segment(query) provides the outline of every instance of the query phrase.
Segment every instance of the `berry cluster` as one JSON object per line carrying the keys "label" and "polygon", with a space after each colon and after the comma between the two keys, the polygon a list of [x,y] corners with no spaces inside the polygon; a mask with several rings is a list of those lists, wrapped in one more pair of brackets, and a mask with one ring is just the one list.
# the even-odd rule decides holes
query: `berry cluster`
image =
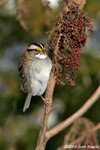
{"label": "berry cluster", "polygon": [[88,38],[88,33],[87,31],[91,30],[92,32],[93,28],[91,21],[92,22],[90,18],[80,9],[79,8],[77,4],[73,2],[69,7],[68,5],[68,10],[62,9],[62,10],[59,16],[57,17],[54,29],[49,33],[48,41],[47,45],[48,49],[47,52],[53,63],[53,71],[56,77],[57,82],[60,83],[62,78],[62,75],[64,75],[66,79],[70,84],[74,84],[75,80],[75,71],[79,69],[79,53],[80,51],[84,46],[86,42],[87,36]]}

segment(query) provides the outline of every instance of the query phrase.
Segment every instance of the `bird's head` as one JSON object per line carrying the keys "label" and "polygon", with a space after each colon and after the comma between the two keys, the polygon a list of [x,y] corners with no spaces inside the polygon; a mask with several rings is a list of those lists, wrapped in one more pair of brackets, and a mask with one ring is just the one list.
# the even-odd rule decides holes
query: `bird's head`
{"label": "bird's head", "polygon": [[33,57],[33,56],[38,58],[41,59],[45,59],[47,56],[45,52],[44,51],[44,45],[40,43],[36,42],[37,43],[32,43],[28,46],[27,51],[30,56]]}
{"label": "bird's head", "polygon": [[40,54],[44,53],[44,49],[43,51],[44,45],[43,44],[36,42],[35,43],[31,43],[27,48],[27,52],[30,53],[34,53],[36,55],[40,53]]}

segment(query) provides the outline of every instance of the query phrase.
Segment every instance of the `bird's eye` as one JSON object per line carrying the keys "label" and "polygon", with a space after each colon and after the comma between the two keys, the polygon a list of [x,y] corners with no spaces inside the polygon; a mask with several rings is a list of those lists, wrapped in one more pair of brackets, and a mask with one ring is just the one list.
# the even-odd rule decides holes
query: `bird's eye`
{"label": "bird's eye", "polygon": [[34,49],[35,52],[38,52],[36,51],[38,50]]}
{"label": "bird's eye", "polygon": [[31,52],[32,51],[37,52],[37,50],[35,49],[27,49],[27,52]]}

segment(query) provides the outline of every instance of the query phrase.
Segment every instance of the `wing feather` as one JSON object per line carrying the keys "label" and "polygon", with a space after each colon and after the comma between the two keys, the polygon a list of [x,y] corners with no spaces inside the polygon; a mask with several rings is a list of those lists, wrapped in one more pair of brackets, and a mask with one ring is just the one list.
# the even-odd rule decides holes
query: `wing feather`
{"label": "wing feather", "polygon": [[25,92],[27,93],[28,92],[27,79],[25,72],[25,67],[27,66],[28,62],[28,56],[25,54],[23,54],[19,62],[18,68],[19,72],[19,74],[21,81],[21,89]]}

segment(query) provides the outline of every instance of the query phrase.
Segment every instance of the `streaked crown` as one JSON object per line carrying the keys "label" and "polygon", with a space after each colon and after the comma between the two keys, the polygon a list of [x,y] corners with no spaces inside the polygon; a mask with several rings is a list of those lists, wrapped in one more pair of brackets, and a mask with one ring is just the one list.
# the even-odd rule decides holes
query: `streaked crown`
{"label": "streaked crown", "polygon": [[29,52],[30,51],[34,51],[41,52],[43,49],[44,45],[40,43],[36,42],[34,43],[32,43],[28,46],[27,51]]}

